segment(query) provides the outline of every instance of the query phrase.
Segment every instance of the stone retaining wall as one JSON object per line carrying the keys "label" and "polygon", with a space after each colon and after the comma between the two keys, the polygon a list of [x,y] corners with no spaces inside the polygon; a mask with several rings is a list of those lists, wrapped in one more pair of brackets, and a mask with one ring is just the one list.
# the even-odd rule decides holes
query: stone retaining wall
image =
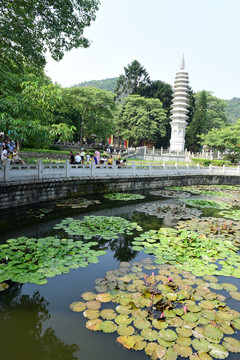
{"label": "stone retaining wall", "polygon": [[113,178],[97,178],[62,180],[39,180],[30,182],[12,183],[4,183],[0,184],[0,209],[46,201],[55,200],[68,197],[86,196],[92,194],[99,194],[115,192],[135,191],[157,189],[169,186],[186,186],[202,184],[209,185],[217,184],[236,185],[240,185],[240,176],[200,175],[190,175],[186,176],[179,176],[145,177],[121,178],[117,177]]}

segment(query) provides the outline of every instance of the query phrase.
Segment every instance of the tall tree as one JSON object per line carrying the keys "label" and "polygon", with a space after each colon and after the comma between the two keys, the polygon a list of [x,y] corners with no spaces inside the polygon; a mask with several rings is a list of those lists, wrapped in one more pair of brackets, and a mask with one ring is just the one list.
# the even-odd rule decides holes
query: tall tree
{"label": "tall tree", "polygon": [[122,105],[119,112],[117,116],[117,134],[125,139],[129,139],[130,143],[135,143],[133,144],[138,145],[146,141],[156,141],[160,138],[165,136],[166,130],[166,120],[167,122],[166,114],[163,108],[162,104],[159,99],[149,99],[142,97],[139,95],[130,95],[125,101]]}
{"label": "tall tree", "polygon": [[194,114],[192,120],[187,128],[186,135],[186,146],[189,150],[194,151],[199,151],[201,146],[200,135],[206,133],[213,128],[218,129],[224,126],[228,123],[227,116],[225,111],[226,103],[222,100],[218,98],[213,96],[210,92],[204,90],[197,93],[196,96],[195,109]]}
{"label": "tall tree", "polygon": [[95,20],[95,12],[98,10],[99,0],[1,0],[0,7],[0,51],[1,57],[12,58],[19,62],[25,61],[32,64],[40,66],[45,65],[45,54],[48,49],[54,60],[61,60],[65,52],[73,48],[84,47],[88,47],[90,43],[83,35],[84,28],[89,26],[92,20]]}
{"label": "tall tree", "polygon": [[132,94],[137,94],[140,92],[140,88],[145,85],[150,83],[150,78],[145,68],[136,60],[133,61],[133,62],[126,67],[124,67],[124,74],[121,74],[118,79],[117,84],[116,92],[117,96],[117,99],[120,99]]}
{"label": "tall tree", "polygon": [[62,94],[63,98],[63,102],[56,115],[60,120],[65,122],[69,125],[74,126],[77,130],[78,138],[81,144],[83,141],[83,137],[90,138],[93,133],[99,138],[106,139],[114,130],[113,118],[116,105],[114,101],[114,94],[107,91],[96,88],[70,87],[63,90]]}

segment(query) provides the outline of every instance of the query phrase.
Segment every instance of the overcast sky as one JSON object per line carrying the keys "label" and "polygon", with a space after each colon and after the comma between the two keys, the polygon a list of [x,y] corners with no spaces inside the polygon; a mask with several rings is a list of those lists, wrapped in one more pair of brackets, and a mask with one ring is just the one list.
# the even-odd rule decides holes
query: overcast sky
{"label": "overcast sky", "polygon": [[84,81],[99,80],[118,76],[124,72],[123,68],[136,59],[145,67],[152,80],[161,80],[173,85],[175,73],[179,70],[182,54],[185,54],[186,69],[189,73],[190,85],[194,91],[207,90],[212,91],[215,96],[226,99],[234,97],[240,97],[240,0],[101,0],[100,10],[96,14],[97,18],[85,32],[85,36],[93,42],[88,49],[75,49],[65,54],[64,58],[58,63],[49,58],[46,68],[47,75],[51,77],[53,81],[67,87]]}

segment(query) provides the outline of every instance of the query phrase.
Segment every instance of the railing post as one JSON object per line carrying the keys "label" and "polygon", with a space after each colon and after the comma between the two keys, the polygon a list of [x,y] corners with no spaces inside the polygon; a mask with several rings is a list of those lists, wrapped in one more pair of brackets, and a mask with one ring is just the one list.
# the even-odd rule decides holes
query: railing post
{"label": "railing post", "polygon": [[38,180],[41,180],[42,178],[42,172],[43,166],[42,159],[38,159]]}
{"label": "railing post", "polygon": [[238,164],[237,169],[237,175],[240,175],[240,166]]}
{"label": "railing post", "polygon": [[166,171],[166,163],[163,163],[163,172],[165,175]]}
{"label": "railing post", "polygon": [[9,181],[9,177],[10,165],[10,161],[11,160],[7,159],[4,166],[4,181],[5,183]]}
{"label": "railing post", "polygon": [[212,164],[209,164],[209,174],[212,174]]}
{"label": "railing post", "polygon": [[65,163],[65,177],[68,178],[69,178],[70,169],[70,165],[69,160],[68,158]]}
{"label": "railing post", "polygon": [[163,147],[161,147],[161,155],[163,155]]}
{"label": "railing post", "polygon": [[189,163],[187,163],[186,166],[187,170],[187,174],[189,174]]}
{"label": "railing post", "polygon": [[136,174],[136,165],[134,161],[132,164],[132,175],[135,176]]}
{"label": "railing post", "polygon": [[176,174],[177,173],[178,175],[178,163],[175,163]]}
{"label": "railing post", "polygon": [[152,153],[153,157],[155,154],[155,146],[153,146]]}
{"label": "railing post", "polygon": [[149,163],[149,176],[152,176],[152,165],[153,164]]}
{"label": "railing post", "polygon": [[200,172],[200,166],[198,162],[197,165],[197,171]]}
{"label": "railing post", "polygon": [[226,174],[226,167],[224,163],[223,168],[223,174]]}

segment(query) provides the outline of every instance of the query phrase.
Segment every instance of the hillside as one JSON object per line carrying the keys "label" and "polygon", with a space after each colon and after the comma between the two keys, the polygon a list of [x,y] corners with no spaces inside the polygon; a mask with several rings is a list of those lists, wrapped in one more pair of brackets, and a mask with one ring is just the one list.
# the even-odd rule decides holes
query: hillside
{"label": "hillside", "polygon": [[240,120],[240,98],[237,98],[235,97],[229,100],[225,100],[227,104],[226,111],[228,118],[231,123],[235,123],[239,118]]}
{"label": "hillside", "polygon": [[101,80],[93,80],[85,82],[82,82],[78,84],[76,84],[73,86],[80,87],[90,87],[90,86],[99,88],[105,90],[110,91],[114,93],[117,85],[117,82],[118,78],[116,77],[114,78],[109,78]]}

